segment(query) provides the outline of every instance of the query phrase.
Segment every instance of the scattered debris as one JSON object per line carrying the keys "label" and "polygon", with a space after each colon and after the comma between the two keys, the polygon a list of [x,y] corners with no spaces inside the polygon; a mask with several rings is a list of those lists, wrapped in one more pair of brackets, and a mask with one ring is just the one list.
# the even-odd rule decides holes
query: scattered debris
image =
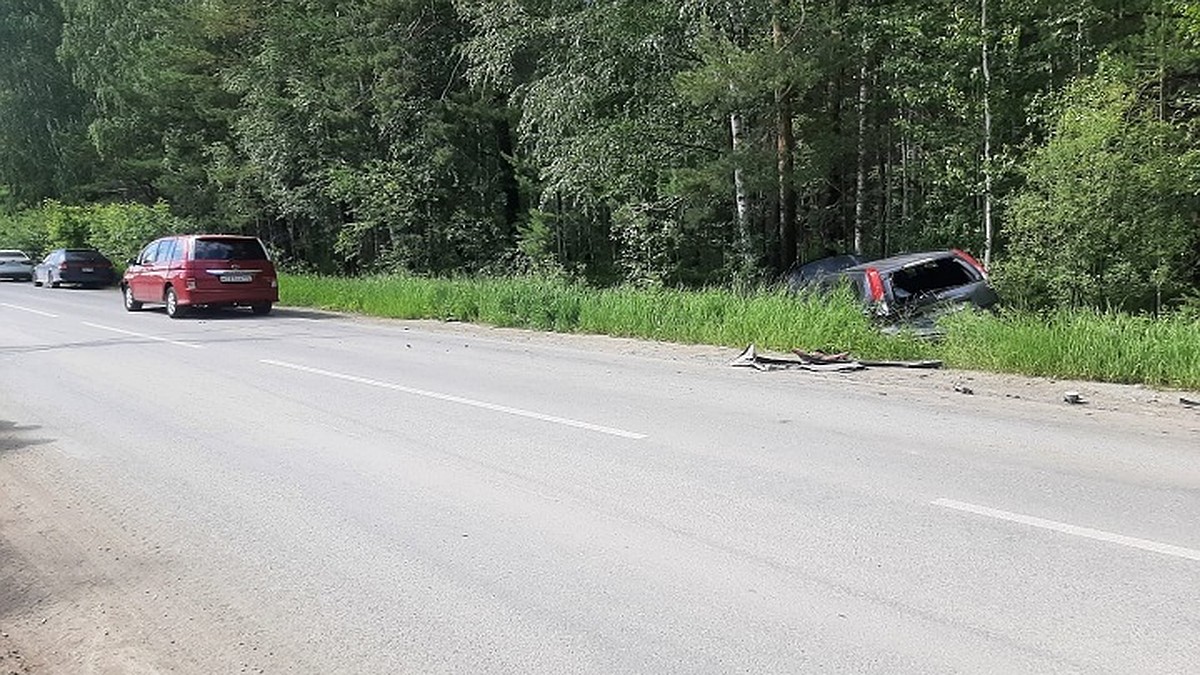
{"label": "scattered debris", "polygon": [[839,372],[859,370],[865,368],[862,364],[849,358],[849,355],[841,354],[829,355],[818,352],[812,354],[798,352],[796,358],[784,358],[759,355],[755,347],[752,343],[736,358],[729,365],[737,367],[752,367],[761,371],[767,371],[783,369],[801,369],[819,372]]}
{"label": "scattered debris", "polygon": [[965,385],[961,384],[956,384],[954,387],[954,391],[961,393],[965,395],[975,395],[973,389]]}
{"label": "scattered debris", "polygon": [[1067,404],[1077,405],[1086,403],[1086,400],[1083,399],[1079,392],[1069,391],[1064,393],[1063,399]]}
{"label": "scattered debris", "polygon": [[1184,405],[1186,407],[1200,407],[1200,400],[1190,399],[1186,397],[1181,396],[1179,399],[1180,404]]}
{"label": "scattered debris", "polygon": [[923,369],[942,368],[942,362],[938,360],[908,361],[868,360],[857,360],[847,352],[829,353],[818,351],[793,350],[794,358],[759,355],[754,344],[750,344],[742,353],[728,365],[738,367],[752,367],[761,371],[785,369],[800,369],[818,372],[843,372],[861,370],[867,367],[893,367]]}

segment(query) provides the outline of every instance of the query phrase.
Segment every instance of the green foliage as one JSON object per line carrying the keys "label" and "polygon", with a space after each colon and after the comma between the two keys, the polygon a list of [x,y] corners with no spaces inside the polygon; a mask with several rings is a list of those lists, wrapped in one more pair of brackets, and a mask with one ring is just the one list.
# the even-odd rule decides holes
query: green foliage
{"label": "green foliage", "polygon": [[38,213],[34,211],[22,211],[10,214],[0,212],[0,247],[18,249],[35,258],[39,257],[52,247],[49,243],[49,234],[48,229]]}
{"label": "green foliage", "polygon": [[46,198],[75,195],[86,182],[95,159],[88,151],[83,132],[84,126],[81,94],[73,85],[69,75],[58,63],[56,54],[61,38],[63,15],[56,0],[7,0],[0,4],[0,208],[18,208],[33,205]]}
{"label": "green foliage", "polygon": [[1200,152],[1182,130],[1161,119],[1126,79],[1114,73],[1105,73],[1076,82],[1065,95],[1048,144],[1034,152],[1026,167],[1028,186],[1013,200],[1009,257],[1000,264],[998,276],[1005,296],[1039,308],[1053,305],[1156,309],[1178,298],[1194,283],[1200,252],[1200,232],[1195,225],[1200,214]]}
{"label": "green foliage", "polygon": [[[353,275],[397,271],[434,275],[534,271],[599,283],[671,288],[757,284],[776,276],[795,251],[804,259],[851,248],[858,230],[866,256],[945,246],[981,250],[985,177],[990,180],[1000,236],[995,258],[1007,296],[1026,305],[1091,304],[1153,309],[1172,304],[1200,283],[1200,246],[1195,244],[1200,105],[1200,13],[1185,0],[990,2],[985,26],[977,2],[618,0],[599,4],[536,0],[11,0],[0,4],[0,205],[15,213],[53,199],[64,208],[109,203],[169,204],[170,212],[199,228],[260,235],[294,268]],[[96,234],[61,209],[37,236],[65,242]],[[990,79],[981,72],[983,47],[990,49]],[[984,100],[993,121],[985,139]],[[793,195],[799,242],[792,242]]]}
{"label": "green foliage", "polygon": [[24,250],[32,256],[39,257],[51,249],[63,247],[94,247],[119,264],[133,258],[144,245],[155,238],[168,234],[187,232],[192,229],[187,223],[172,214],[166,204],[161,202],[152,206],[113,203],[84,206],[65,205],[54,201],[47,201],[38,208],[26,210],[9,216],[0,216],[0,243]]}

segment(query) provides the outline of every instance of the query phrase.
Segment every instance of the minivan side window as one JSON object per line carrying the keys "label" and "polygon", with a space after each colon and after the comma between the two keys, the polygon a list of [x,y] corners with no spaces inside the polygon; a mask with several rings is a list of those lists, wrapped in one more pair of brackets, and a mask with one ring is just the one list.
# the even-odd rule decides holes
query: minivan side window
{"label": "minivan side window", "polygon": [[156,258],[157,252],[161,242],[156,240],[147,246],[138,257],[138,262],[143,265],[153,264]]}
{"label": "minivan side window", "polygon": [[156,256],[156,262],[165,263],[174,259],[174,250],[177,246],[177,241],[173,239],[161,240]]}
{"label": "minivan side window", "polygon": [[178,262],[184,260],[184,240],[177,239],[173,241],[173,247],[169,259],[172,262]]}

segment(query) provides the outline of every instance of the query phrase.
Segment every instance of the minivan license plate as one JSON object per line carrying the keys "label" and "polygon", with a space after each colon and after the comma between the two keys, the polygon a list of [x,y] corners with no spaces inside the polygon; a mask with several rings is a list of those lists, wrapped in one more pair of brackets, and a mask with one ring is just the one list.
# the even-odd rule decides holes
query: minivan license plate
{"label": "minivan license plate", "polygon": [[222,283],[244,283],[252,281],[252,276],[248,274],[223,274],[220,279]]}

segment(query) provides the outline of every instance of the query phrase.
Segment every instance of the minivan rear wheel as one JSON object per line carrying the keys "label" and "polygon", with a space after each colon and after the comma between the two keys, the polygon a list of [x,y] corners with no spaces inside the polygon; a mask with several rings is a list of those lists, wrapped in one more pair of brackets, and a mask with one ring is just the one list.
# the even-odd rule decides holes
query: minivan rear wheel
{"label": "minivan rear wheel", "polygon": [[167,315],[173,319],[180,318],[184,312],[184,308],[179,305],[177,295],[173,288],[167,287],[165,294],[165,302]]}
{"label": "minivan rear wheel", "polygon": [[131,312],[138,311],[143,308],[143,303],[135,300],[130,286],[123,286],[123,294],[124,306],[126,310]]}

